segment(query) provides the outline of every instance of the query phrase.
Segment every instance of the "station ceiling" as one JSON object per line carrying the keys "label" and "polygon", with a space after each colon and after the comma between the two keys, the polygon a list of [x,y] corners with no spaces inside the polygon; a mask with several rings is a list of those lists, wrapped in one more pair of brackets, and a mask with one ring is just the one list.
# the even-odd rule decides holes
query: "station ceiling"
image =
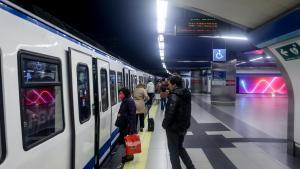
{"label": "station ceiling", "polygon": [[[91,0],[79,0],[75,1],[67,0],[62,1],[60,0],[10,0],[13,2],[64,29],[70,30],[70,25],[75,31],[70,32],[74,34],[78,31],[92,41],[103,46],[103,48],[114,56],[122,58],[138,68],[157,75],[165,75],[165,71],[162,66],[159,54],[159,50],[157,41],[156,4],[155,0]],[[169,2],[166,26],[165,43],[165,61],[169,70],[176,70],[180,69],[185,70],[209,66],[212,59],[212,48],[227,48],[227,59],[234,59],[242,57],[243,52],[257,49],[251,43],[251,41],[239,41],[219,39],[207,38],[196,36],[179,36],[174,33],[174,27],[179,20],[192,17],[204,17],[209,16],[217,19],[226,29],[220,32],[242,34],[246,35],[249,31],[283,13],[299,4],[299,0],[267,0],[263,1],[257,0],[226,0],[226,3],[220,4],[221,0],[217,1],[207,0],[173,0]]]}

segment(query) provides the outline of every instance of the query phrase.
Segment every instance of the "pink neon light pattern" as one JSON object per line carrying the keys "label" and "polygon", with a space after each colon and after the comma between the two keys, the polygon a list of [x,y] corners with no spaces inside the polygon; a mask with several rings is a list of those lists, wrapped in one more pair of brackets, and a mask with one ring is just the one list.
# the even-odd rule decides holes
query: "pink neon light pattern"
{"label": "pink neon light pattern", "polygon": [[25,98],[24,102],[25,102],[24,104],[28,106],[35,105],[47,104],[52,103],[55,101],[54,92],[53,88],[43,88],[41,89],[26,89],[24,92],[24,98]]}
{"label": "pink neon light pattern", "polygon": [[260,93],[265,94],[263,93],[278,94],[287,94],[287,90],[285,82],[283,78],[281,77],[247,77],[243,78],[240,78],[239,84],[240,82],[239,89],[239,93]]}

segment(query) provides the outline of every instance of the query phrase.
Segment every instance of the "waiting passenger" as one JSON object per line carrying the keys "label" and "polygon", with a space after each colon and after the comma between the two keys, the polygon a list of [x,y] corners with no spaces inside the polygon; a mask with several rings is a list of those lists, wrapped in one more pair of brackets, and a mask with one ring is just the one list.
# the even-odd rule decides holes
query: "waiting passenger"
{"label": "waiting passenger", "polygon": [[164,77],[160,82],[159,89],[161,101],[161,111],[164,111],[166,104],[166,100],[168,95],[167,91],[168,85],[168,83],[165,79]]}
{"label": "waiting passenger", "polygon": [[[122,88],[119,92],[119,98],[122,102],[118,113],[118,117],[116,122],[116,126],[119,127],[120,134],[119,139],[119,144],[124,144],[125,146],[125,142],[124,138],[126,135],[133,134],[137,133],[136,126],[136,108],[135,103],[131,96],[130,90],[126,88]],[[132,155],[124,155],[126,156],[122,157],[122,163],[133,160],[134,156]]]}
{"label": "waiting passenger", "polygon": [[146,88],[148,95],[150,98],[148,102],[147,103],[150,107],[152,104],[153,99],[155,94],[155,88],[154,84],[151,80],[150,78],[147,84],[147,88]]}
{"label": "waiting passenger", "polygon": [[144,85],[140,83],[140,85],[139,83],[134,91],[133,95],[136,107],[136,126],[139,118],[140,124],[140,130],[142,133],[144,126],[144,113],[146,113],[145,100],[148,100],[149,98],[145,89],[144,90]]}
{"label": "waiting passenger", "polygon": [[179,157],[181,158],[185,165],[187,169],[195,169],[195,168],[188,154],[183,146],[184,137],[187,131],[190,126],[191,110],[191,92],[187,89],[182,87],[182,80],[180,76],[172,76],[169,81],[169,85],[170,93],[168,97],[168,100],[166,108],[165,115],[162,125],[166,131],[168,147],[170,154],[170,158],[172,166],[172,169],[181,169],[180,161]]}

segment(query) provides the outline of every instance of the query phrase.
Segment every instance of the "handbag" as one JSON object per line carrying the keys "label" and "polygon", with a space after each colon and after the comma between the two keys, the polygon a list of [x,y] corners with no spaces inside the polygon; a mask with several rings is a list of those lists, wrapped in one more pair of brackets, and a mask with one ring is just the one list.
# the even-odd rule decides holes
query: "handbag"
{"label": "handbag", "polygon": [[134,154],[141,153],[141,143],[140,138],[138,134],[130,134],[132,135],[128,135],[124,137],[126,150],[126,155],[132,155]]}
{"label": "handbag", "polygon": [[126,128],[127,124],[127,121],[125,116],[118,116],[115,123],[115,126],[121,128]]}

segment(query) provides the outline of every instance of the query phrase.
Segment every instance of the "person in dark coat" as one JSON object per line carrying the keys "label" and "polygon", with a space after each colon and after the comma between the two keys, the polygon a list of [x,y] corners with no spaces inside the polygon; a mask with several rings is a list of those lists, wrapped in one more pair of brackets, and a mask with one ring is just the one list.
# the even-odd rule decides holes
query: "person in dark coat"
{"label": "person in dark coat", "polygon": [[[133,99],[129,90],[130,89],[124,88],[123,88],[119,90],[119,98],[122,102],[118,113],[118,117],[120,116],[125,117],[126,125],[123,127],[119,127],[120,136],[119,137],[119,144],[124,144],[125,142],[124,137],[127,135],[137,133],[136,124],[136,108],[135,103]],[[134,156],[132,155],[125,155],[122,159],[122,163],[133,160]]]}
{"label": "person in dark coat", "polygon": [[170,158],[172,166],[172,169],[182,169],[180,163],[180,158],[181,158],[187,169],[195,169],[195,168],[188,154],[183,146],[183,142],[187,131],[190,126],[191,112],[191,92],[187,89],[182,87],[182,80],[180,76],[172,76],[169,81],[169,87],[170,91],[166,108],[165,112],[165,116],[162,125],[166,131],[168,148],[170,153]]}

